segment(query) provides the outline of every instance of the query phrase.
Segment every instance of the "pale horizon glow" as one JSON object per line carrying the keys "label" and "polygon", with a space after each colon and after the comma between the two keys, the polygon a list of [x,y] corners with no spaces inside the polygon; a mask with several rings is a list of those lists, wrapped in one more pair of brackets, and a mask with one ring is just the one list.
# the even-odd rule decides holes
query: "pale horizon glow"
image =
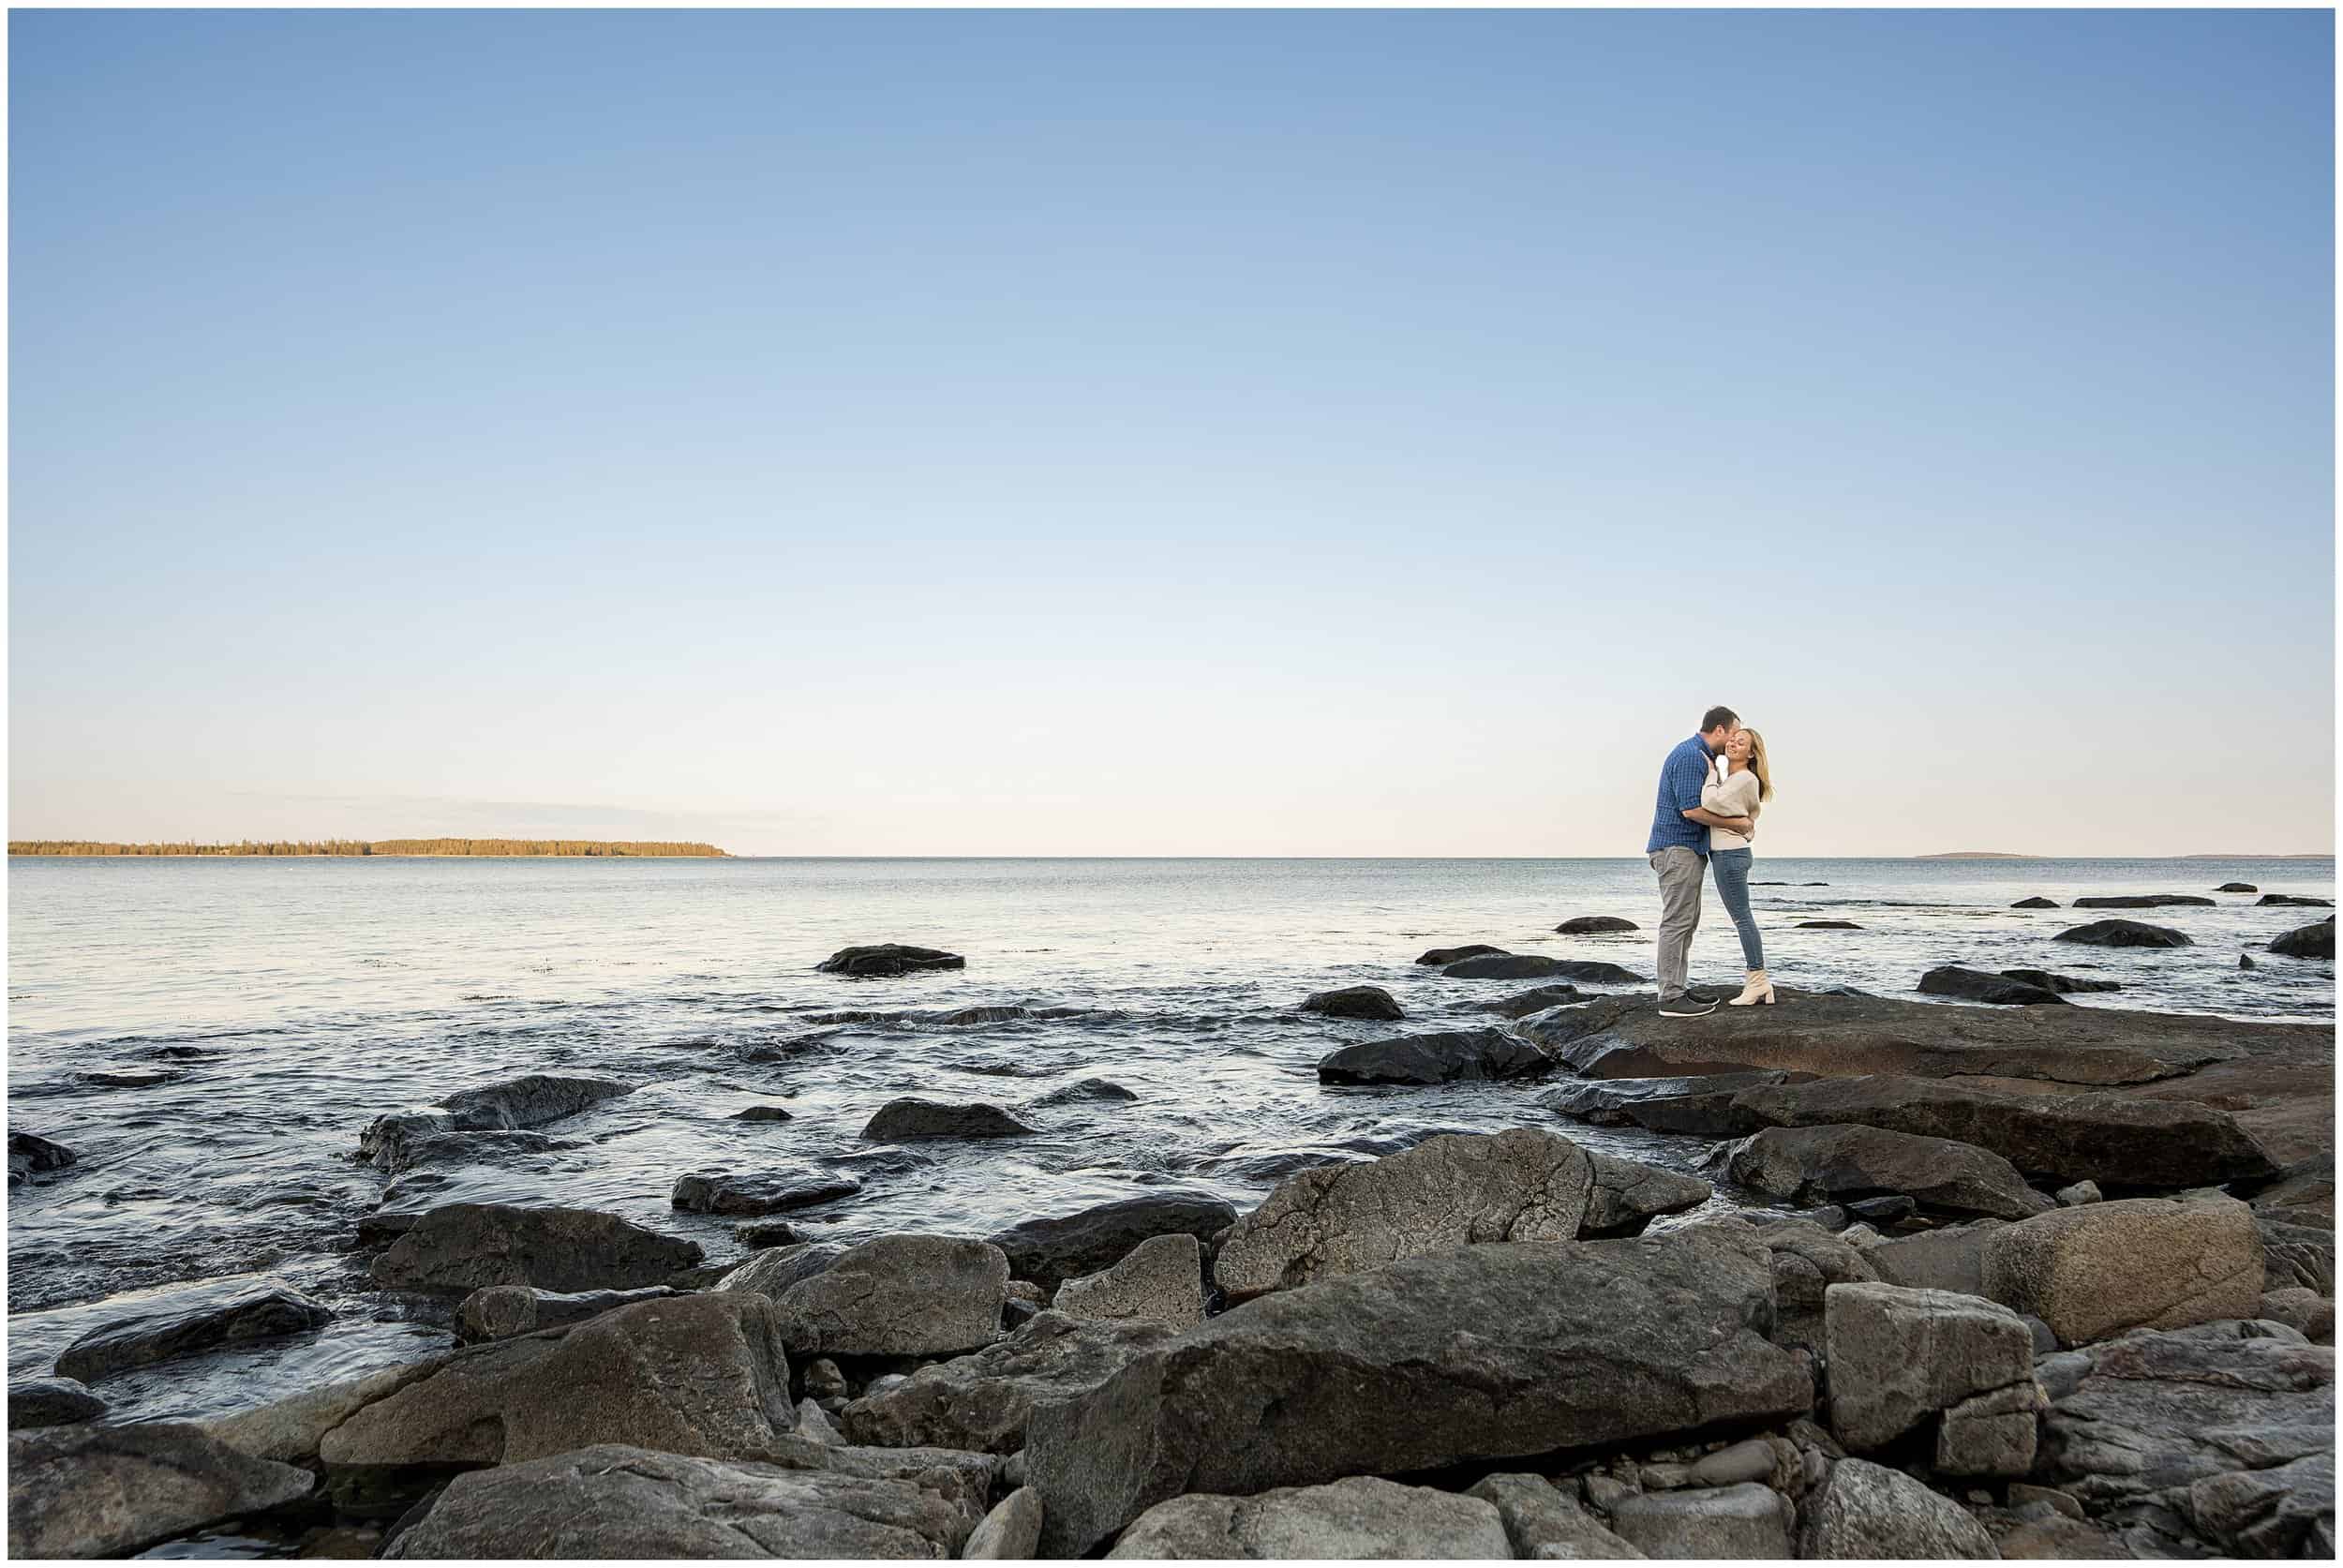
{"label": "pale horizon glow", "polygon": [[2333,14],[2324,11],[832,12],[19,11],[11,13],[10,837],[143,840],[468,836],[707,840],[739,855],[1638,856],[1663,754],[1719,701],[1765,732],[1781,791],[1756,840],[1767,856],[2332,854],[2335,839]]}

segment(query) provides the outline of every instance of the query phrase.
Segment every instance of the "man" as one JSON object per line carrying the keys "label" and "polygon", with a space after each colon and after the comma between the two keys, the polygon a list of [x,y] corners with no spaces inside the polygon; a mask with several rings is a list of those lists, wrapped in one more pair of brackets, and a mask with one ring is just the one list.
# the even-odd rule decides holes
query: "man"
{"label": "man", "polygon": [[1702,790],[1713,760],[1740,724],[1732,709],[1720,706],[1709,709],[1701,721],[1700,733],[1673,748],[1663,764],[1648,855],[1659,880],[1663,911],[1658,936],[1657,978],[1661,1015],[1670,1017],[1697,1017],[1715,1010],[1717,998],[1687,989],[1690,944],[1698,923],[1710,827],[1744,833],[1754,830],[1752,818],[1720,816],[1701,807]]}

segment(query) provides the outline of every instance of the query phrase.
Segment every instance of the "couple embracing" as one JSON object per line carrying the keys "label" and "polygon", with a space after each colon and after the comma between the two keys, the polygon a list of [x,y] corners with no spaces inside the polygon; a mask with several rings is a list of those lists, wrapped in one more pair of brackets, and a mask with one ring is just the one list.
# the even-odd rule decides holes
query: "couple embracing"
{"label": "couple embracing", "polygon": [[1699,920],[1704,868],[1713,871],[1719,893],[1739,933],[1748,972],[1745,989],[1729,1005],[1770,1004],[1775,996],[1765,968],[1761,939],[1750,909],[1748,889],[1756,815],[1772,795],[1764,743],[1758,732],[1743,727],[1731,709],[1714,706],[1702,717],[1700,732],[1671,750],[1661,771],[1649,859],[1658,876],[1662,902],[1657,963],[1659,1009],[1664,1017],[1694,1017],[1713,1011],[1721,998],[1687,987],[1690,945]]}

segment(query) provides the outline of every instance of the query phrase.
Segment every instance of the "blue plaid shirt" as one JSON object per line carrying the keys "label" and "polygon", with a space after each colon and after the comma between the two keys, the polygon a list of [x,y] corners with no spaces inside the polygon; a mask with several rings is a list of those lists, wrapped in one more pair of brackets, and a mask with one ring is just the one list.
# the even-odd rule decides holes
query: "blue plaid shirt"
{"label": "blue plaid shirt", "polygon": [[1697,734],[1674,748],[1664,762],[1659,779],[1654,820],[1647,855],[1676,845],[1691,848],[1705,859],[1709,849],[1709,828],[1682,816],[1683,811],[1699,807],[1714,754]]}

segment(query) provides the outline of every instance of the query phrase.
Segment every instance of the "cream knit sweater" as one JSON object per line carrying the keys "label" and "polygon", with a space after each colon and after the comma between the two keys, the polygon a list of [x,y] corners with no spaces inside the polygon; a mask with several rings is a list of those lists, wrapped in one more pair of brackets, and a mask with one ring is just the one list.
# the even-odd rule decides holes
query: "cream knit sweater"
{"label": "cream knit sweater", "polygon": [[[1728,772],[1730,763],[1720,756],[1712,760],[1709,783],[1703,788],[1701,805],[1718,815],[1756,817],[1760,808],[1760,784],[1754,772],[1746,769],[1737,773]],[[1723,828],[1709,828],[1709,850],[1751,847],[1752,839]]]}

